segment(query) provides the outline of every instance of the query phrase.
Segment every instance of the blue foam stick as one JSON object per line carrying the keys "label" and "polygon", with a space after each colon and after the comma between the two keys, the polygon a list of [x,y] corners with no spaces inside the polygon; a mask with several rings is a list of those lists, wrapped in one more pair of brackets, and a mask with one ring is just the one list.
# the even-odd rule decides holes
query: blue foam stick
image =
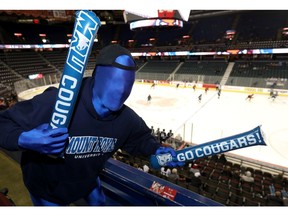
{"label": "blue foam stick", "polygon": [[150,159],[151,166],[156,169],[166,166],[167,163],[171,161],[180,161],[184,162],[214,155],[219,154],[230,151],[252,146],[259,145],[266,145],[263,135],[264,135],[262,130],[260,126],[258,126],[253,129],[239,134],[216,140],[201,144],[191,147],[185,148],[176,152],[176,156],[174,157],[169,153],[154,155],[151,156]]}
{"label": "blue foam stick", "polygon": [[50,128],[68,127],[73,111],[81,85],[83,77],[93,45],[97,32],[101,24],[100,19],[96,16],[94,12],[86,10],[81,10],[76,12],[76,16],[74,26],[71,43],[69,49],[62,76],[59,84],[59,88],[57,97],[51,119],[50,124]]}

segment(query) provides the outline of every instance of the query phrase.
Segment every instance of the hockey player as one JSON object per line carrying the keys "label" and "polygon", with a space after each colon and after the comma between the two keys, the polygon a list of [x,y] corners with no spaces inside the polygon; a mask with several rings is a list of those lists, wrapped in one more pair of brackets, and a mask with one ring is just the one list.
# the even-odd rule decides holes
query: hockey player
{"label": "hockey player", "polygon": [[273,92],[273,94],[271,96],[272,101],[275,101],[276,97],[277,99],[278,93],[279,92]]}
{"label": "hockey player", "polygon": [[202,99],[202,95],[201,93],[198,97],[198,101],[200,104]]}
{"label": "hockey player", "polygon": [[[105,205],[105,196],[102,190],[99,175],[103,168],[105,163],[117,150],[121,149],[134,156],[149,156],[153,154],[171,153],[173,157],[177,155],[172,148],[162,147],[151,134],[151,130],[135,112],[124,103],[130,95],[135,79],[136,64],[130,52],[119,45],[109,45],[101,50],[96,59],[96,65],[92,77],[87,77],[83,79],[81,87],[69,128],[58,128],[52,129],[48,126],[59,89],[52,87],[40,94],[29,100],[17,103],[9,109],[0,113],[0,146],[8,150],[22,152],[21,165],[24,183],[30,193],[33,204],[37,206],[52,206],[69,205],[83,197],[90,206]],[[175,166],[184,165],[184,163],[169,162],[168,166]],[[65,157],[50,157],[50,155],[58,155],[63,153]]]}
{"label": "hockey player", "polygon": [[192,88],[193,88],[194,92],[196,91],[196,84],[194,84]]}
{"label": "hockey player", "polygon": [[221,93],[221,89],[219,87],[218,91],[217,96],[218,94],[218,99],[220,99]]}
{"label": "hockey player", "polygon": [[251,100],[254,96],[254,94],[249,94],[246,98],[245,100],[247,100],[251,101]]}
{"label": "hockey player", "polygon": [[152,96],[149,94],[147,98],[147,103],[150,103],[152,99]]}
{"label": "hockey player", "polygon": [[269,94],[269,98],[267,99],[270,99],[273,95],[274,94],[273,89],[272,89]]}

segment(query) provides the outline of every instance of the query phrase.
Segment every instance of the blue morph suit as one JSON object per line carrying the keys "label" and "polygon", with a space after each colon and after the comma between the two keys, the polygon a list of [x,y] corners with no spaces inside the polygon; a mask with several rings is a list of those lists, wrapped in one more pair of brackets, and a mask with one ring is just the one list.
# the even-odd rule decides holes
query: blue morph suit
{"label": "blue morph suit", "polygon": [[[101,50],[97,57],[96,66],[92,77],[87,77],[83,79],[81,87],[70,124],[68,128],[59,128],[51,129],[48,125],[56,98],[58,89],[51,87],[30,100],[19,102],[9,109],[0,113],[0,146],[11,151],[22,151],[21,166],[25,185],[29,191],[34,205],[68,205],[83,198],[91,205],[105,205],[105,197],[101,189],[99,175],[103,168],[105,163],[117,150],[121,149],[134,156],[148,156],[167,151],[155,139],[151,134],[151,131],[142,118],[136,114],[133,110],[124,104],[131,92],[135,78],[136,64],[129,51],[118,45],[109,45]],[[57,155],[64,152],[64,158],[59,157],[53,158],[48,155]]]}

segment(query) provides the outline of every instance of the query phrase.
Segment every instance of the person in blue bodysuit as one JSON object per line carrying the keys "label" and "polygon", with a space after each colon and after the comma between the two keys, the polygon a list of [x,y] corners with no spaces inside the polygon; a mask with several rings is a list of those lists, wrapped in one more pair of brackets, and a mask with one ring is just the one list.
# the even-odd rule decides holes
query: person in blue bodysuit
{"label": "person in blue bodysuit", "polygon": [[[134,156],[147,156],[169,152],[172,156],[176,154],[173,149],[163,147],[151,134],[151,130],[142,118],[124,103],[130,94],[135,80],[135,73],[137,66],[130,52],[119,45],[110,45],[103,48],[97,56],[95,68],[92,77],[87,77],[83,79],[81,87],[70,124],[68,128],[58,128],[52,129],[48,126],[59,89],[53,87],[49,88],[42,93],[27,101],[19,102],[7,110],[0,113],[0,147],[12,151],[22,151],[21,164],[24,183],[30,193],[32,201],[35,206],[56,206],[69,205],[83,197],[90,206],[105,205],[105,196],[102,190],[99,175],[108,159],[119,149],[123,150]],[[183,162],[171,162],[167,165],[173,167],[184,165]],[[52,154],[56,156],[64,153],[64,157],[51,157]]]}

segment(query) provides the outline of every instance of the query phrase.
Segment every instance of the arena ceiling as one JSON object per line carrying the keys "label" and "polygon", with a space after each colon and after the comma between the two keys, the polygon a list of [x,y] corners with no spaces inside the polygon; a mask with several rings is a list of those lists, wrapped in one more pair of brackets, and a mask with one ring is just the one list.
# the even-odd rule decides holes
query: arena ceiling
{"label": "arena ceiling", "polygon": [[[0,10],[0,21],[13,22],[17,23],[20,19],[22,21],[26,19],[40,19],[44,23],[50,24],[57,23],[74,22],[74,15],[75,11],[71,10]],[[109,24],[122,24],[125,22],[123,16],[123,10],[93,10],[99,17],[101,21],[104,21]],[[236,10],[191,10],[190,13],[189,20],[199,19],[204,17],[208,17],[240,12]]]}

